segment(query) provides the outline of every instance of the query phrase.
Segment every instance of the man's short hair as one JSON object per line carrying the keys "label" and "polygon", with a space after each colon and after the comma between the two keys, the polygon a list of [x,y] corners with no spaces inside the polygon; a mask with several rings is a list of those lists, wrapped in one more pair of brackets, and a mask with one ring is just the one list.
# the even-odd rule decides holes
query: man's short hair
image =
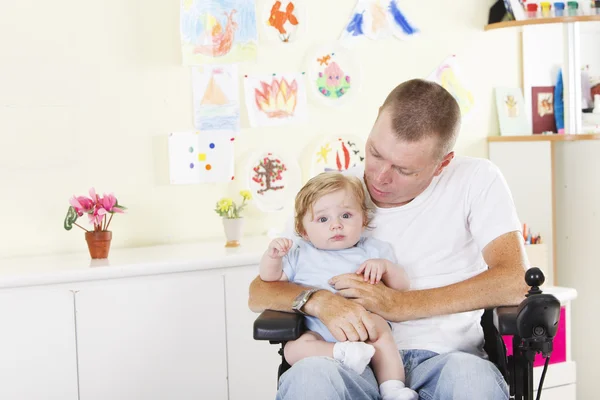
{"label": "man's short hair", "polygon": [[437,83],[420,79],[414,79],[402,83],[392,90],[385,100],[380,109],[380,113],[385,110],[391,113],[393,129],[399,139],[411,142],[415,142],[429,136],[438,138],[440,146],[439,157],[443,157],[453,149],[460,126],[461,116],[460,108],[457,102],[449,92]]}
{"label": "man's short hair", "polygon": [[357,178],[353,176],[347,176],[334,171],[332,172],[324,172],[317,175],[309,180],[298,193],[295,200],[295,230],[298,235],[302,236],[305,232],[305,228],[302,221],[304,217],[308,212],[313,213],[314,204],[322,197],[328,194],[344,189],[348,191],[353,196],[360,206],[363,216],[363,226],[367,227],[370,220],[369,210],[366,203],[366,194],[361,181]]}

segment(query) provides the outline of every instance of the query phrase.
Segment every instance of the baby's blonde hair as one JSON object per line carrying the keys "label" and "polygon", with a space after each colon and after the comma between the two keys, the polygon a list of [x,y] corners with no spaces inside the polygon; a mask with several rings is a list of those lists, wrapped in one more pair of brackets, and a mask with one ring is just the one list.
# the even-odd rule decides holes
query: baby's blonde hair
{"label": "baby's blonde hair", "polygon": [[340,190],[347,189],[353,196],[360,205],[363,218],[363,226],[367,227],[370,221],[369,210],[366,203],[366,195],[361,181],[357,178],[353,176],[345,176],[338,172],[323,172],[309,180],[298,193],[295,200],[295,232],[301,236],[305,234],[305,229],[303,223],[303,219],[307,212],[313,212],[314,204],[323,196]]}

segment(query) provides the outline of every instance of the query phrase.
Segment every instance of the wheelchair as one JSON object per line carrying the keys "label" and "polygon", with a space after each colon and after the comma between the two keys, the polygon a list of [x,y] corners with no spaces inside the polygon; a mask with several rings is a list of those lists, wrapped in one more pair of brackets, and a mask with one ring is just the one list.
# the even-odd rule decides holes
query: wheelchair
{"label": "wheelchair", "polygon": [[[560,316],[560,303],[552,294],[543,294],[539,287],[544,283],[544,276],[540,268],[530,268],[525,273],[525,280],[530,289],[519,306],[505,306],[485,310],[481,320],[485,343],[484,348],[489,358],[499,369],[509,386],[510,399],[519,400],[534,400],[533,364],[536,354],[541,353],[546,360],[538,387],[537,398],[539,400],[542,392],[543,382],[547,369]],[[299,314],[268,310],[264,310],[254,322],[253,335],[255,340],[267,340],[272,344],[280,344],[279,354],[283,357],[277,375],[277,384],[279,387],[279,377],[291,367],[285,360],[283,350],[287,342],[298,338],[305,330],[304,317]],[[505,345],[502,339],[503,335],[513,335],[512,343],[513,353],[508,358]]]}

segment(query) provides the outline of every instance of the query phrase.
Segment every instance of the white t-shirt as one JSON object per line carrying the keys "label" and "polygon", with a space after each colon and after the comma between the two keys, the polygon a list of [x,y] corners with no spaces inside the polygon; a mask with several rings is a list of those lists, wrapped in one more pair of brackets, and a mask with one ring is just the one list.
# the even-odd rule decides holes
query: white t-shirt
{"label": "white t-shirt", "polygon": [[[393,208],[378,208],[369,201],[375,215],[371,224],[374,228],[364,234],[389,242],[394,249],[399,266],[404,268],[410,280],[410,290],[429,289],[448,285],[465,280],[479,274],[488,268],[482,256],[483,248],[496,238],[511,231],[519,231],[521,227],[510,191],[499,169],[488,160],[484,159],[457,156],[431,183],[426,190],[408,204]],[[479,310],[397,323],[393,323],[394,338],[399,349],[423,349],[441,353],[453,351],[462,351],[485,357],[483,350],[483,334],[480,322],[483,310]],[[358,168],[345,172],[363,179],[364,170]]]}

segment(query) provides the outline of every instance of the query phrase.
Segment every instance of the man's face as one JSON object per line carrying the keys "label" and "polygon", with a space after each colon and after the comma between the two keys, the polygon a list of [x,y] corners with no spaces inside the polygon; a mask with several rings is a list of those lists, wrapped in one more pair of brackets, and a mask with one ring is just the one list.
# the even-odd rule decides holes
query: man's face
{"label": "man's face", "polygon": [[403,205],[411,201],[425,190],[435,176],[439,175],[450,162],[455,155],[452,151],[440,159],[438,155],[438,140],[428,136],[417,142],[409,142],[398,139],[392,127],[392,119],[387,111],[383,110],[376,121],[366,143],[365,178],[368,190],[373,201],[377,206],[385,208]]}

